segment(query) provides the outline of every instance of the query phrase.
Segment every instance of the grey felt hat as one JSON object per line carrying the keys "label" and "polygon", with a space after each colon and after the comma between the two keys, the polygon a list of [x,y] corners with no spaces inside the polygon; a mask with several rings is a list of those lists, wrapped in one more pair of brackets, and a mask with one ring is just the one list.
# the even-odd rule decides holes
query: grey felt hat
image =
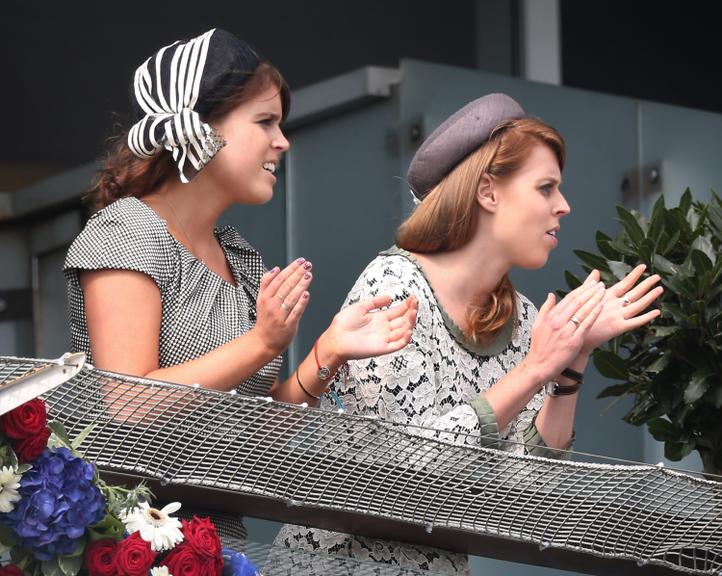
{"label": "grey felt hat", "polygon": [[493,93],[470,102],[447,119],[423,142],[411,161],[407,175],[408,181],[415,196],[421,200],[433,188],[459,163],[488,139],[494,129],[501,123],[507,120],[525,117],[525,112],[515,100],[505,94]]}

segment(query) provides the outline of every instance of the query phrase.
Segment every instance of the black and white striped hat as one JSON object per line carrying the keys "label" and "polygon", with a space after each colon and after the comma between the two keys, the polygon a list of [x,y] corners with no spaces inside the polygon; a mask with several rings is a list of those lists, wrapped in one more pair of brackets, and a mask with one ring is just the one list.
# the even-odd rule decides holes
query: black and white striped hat
{"label": "black and white striped hat", "polygon": [[233,91],[243,85],[260,63],[260,58],[249,46],[229,32],[219,29],[213,29],[189,41],[178,41],[161,49],[153,56],[149,58],[136,70],[131,90],[131,98],[138,121],[131,127],[128,137],[129,148],[139,158],[150,158],[165,149],[171,152],[179,170],[181,182],[188,183],[225,144],[222,138],[201,118]]}

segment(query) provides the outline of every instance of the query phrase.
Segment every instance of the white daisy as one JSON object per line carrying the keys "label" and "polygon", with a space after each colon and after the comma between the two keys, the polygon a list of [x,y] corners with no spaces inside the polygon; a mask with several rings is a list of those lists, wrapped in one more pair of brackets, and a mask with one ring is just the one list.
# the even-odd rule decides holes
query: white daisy
{"label": "white daisy", "polygon": [[16,474],[14,469],[4,465],[0,470],[0,512],[5,513],[11,512],[14,508],[14,502],[20,501],[21,497],[19,493],[21,475]]}
{"label": "white daisy", "polygon": [[139,531],[142,539],[150,543],[152,551],[159,552],[171,549],[177,544],[183,541],[183,535],[180,530],[181,524],[180,520],[169,515],[180,509],[181,504],[177,502],[171,503],[159,510],[151,507],[147,502],[142,502],[139,507],[131,509],[121,514],[121,519],[124,523],[129,534]]}
{"label": "white daisy", "polygon": [[159,566],[161,567],[157,567],[151,568],[150,572],[151,576],[172,576],[172,574],[171,574],[166,566]]}

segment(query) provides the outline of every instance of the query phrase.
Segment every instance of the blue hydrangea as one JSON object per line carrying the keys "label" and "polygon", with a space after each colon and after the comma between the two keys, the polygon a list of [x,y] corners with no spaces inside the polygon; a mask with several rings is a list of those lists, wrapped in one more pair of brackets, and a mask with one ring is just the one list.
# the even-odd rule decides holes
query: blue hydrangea
{"label": "blue hydrangea", "polygon": [[46,449],[33,464],[33,468],[22,475],[19,492],[21,496],[13,511],[3,516],[2,521],[12,529],[18,538],[18,545],[30,551],[39,560],[49,560],[59,555],[72,553],[85,533],[86,527],[103,519],[105,515],[105,502],[101,492],[93,482],[94,466],[75,456],[67,449],[62,447],[52,450]]}
{"label": "blue hydrangea", "polygon": [[222,576],[258,576],[260,573],[255,564],[242,553],[231,550],[232,549],[222,548],[222,553],[224,564]]}

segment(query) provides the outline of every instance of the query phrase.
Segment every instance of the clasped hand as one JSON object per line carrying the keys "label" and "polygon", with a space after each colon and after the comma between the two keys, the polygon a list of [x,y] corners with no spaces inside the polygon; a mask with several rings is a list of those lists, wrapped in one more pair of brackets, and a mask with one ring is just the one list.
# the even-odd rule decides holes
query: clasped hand
{"label": "clasped hand", "polygon": [[551,292],[540,309],[532,330],[530,350],[524,363],[535,370],[541,381],[547,381],[554,378],[580,354],[590,354],[593,349],[612,338],[650,322],[660,314],[659,309],[643,313],[662,293],[662,288],[656,285],[660,279],[659,275],[654,275],[637,284],[645,269],[645,265],[639,265],[619,282],[607,289],[599,280],[599,271],[593,270],[583,284],[568,294],[558,303]]}

